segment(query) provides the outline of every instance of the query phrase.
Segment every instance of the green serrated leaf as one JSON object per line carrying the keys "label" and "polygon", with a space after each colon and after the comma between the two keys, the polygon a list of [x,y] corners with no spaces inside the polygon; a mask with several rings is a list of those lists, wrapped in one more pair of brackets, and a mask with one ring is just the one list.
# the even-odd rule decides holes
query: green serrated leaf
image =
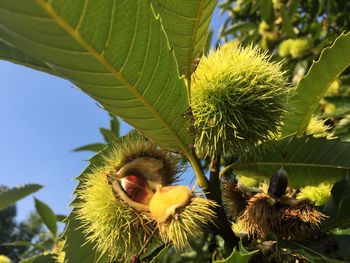
{"label": "green serrated leaf", "polygon": [[251,257],[260,251],[257,250],[253,251],[247,251],[242,244],[242,243],[240,240],[239,247],[239,252],[235,247],[230,256],[223,260],[217,260],[213,262],[215,263],[248,263]]}
{"label": "green serrated leaf", "polygon": [[118,119],[116,117],[112,116],[111,117],[110,126],[111,130],[117,138],[118,137],[120,136],[120,123]]}
{"label": "green serrated leaf", "polygon": [[116,139],[118,138],[111,130],[104,128],[100,128],[100,131],[103,136],[105,141],[108,143],[112,142]]}
{"label": "green serrated leaf", "polygon": [[80,147],[73,150],[74,152],[85,151],[99,152],[100,151],[106,146],[106,144],[100,143],[93,143],[95,144],[91,144]]}
{"label": "green serrated leaf", "polygon": [[33,247],[39,250],[43,251],[47,250],[47,247],[43,246],[39,244],[32,243],[27,241],[18,240],[13,242],[0,244],[2,246],[18,246]]}
{"label": "green serrated leaf", "polygon": [[42,218],[43,222],[50,231],[55,239],[57,236],[57,218],[56,216],[48,205],[41,201],[35,198],[35,207],[37,211],[41,218]]}
{"label": "green serrated leaf", "polygon": [[20,263],[57,263],[56,256],[55,254],[42,254],[40,255],[39,255],[20,261]]}
{"label": "green serrated leaf", "polygon": [[[288,174],[289,185],[293,187],[299,188],[306,185],[317,185],[322,182],[334,183],[347,175],[350,171],[350,143],[337,140],[329,140],[322,138],[314,138],[309,136],[299,138],[293,137],[284,139],[269,147],[263,146],[258,147],[257,150],[261,150],[263,153],[257,157],[240,162],[234,163],[233,168],[234,174],[257,178],[268,178],[283,165]],[[287,154],[283,163],[284,154]]]}
{"label": "green serrated leaf", "polygon": [[343,32],[335,41],[331,47],[326,48],[323,50],[319,59],[313,63],[306,76],[300,80],[296,90],[296,94],[290,99],[290,105],[291,113],[286,115],[284,122],[284,126],[282,130],[283,137],[295,133],[299,136],[304,133],[311,118],[318,106],[320,101],[323,97],[330,86],[350,64],[350,33],[344,34]]}
{"label": "green serrated leaf", "polygon": [[323,225],[326,229],[332,228],[346,226],[350,224],[350,176],[346,176],[346,177],[334,184],[334,185],[331,191],[331,196],[327,204],[325,205],[324,210],[325,214],[329,217]]}
{"label": "green serrated leaf", "polygon": [[178,64],[180,73],[190,77],[194,69],[192,65],[195,59],[201,57],[204,49],[208,34],[208,31],[212,15],[218,1],[216,0],[194,0],[190,1],[186,0],[151,0],[152,4],[156,13],[160,15],[163,25],[171,46],[173,47]]}
{"label": "green serrated leaf", "polygon": [[153,258],[149,263],[159,263],[163,262],[163,258],[166,256],[169,251],[171,247],[171,245],[167,245],[169,246],[166,246],[154,257]]}
{"label": "green serrated leaf", "polygon": [[27,184],[25,185],[11,188],[0,192],[0,210],[1,210],[13,204],[19,200],[41,189],[44,186],[42,186],[38,184]]}
{"label": "green serrated leaf", "polygon": [[190,156],[188,148],[192,141],[190,134],[186,128],[188,124],[181,114],[189,108],[186,89],[183,79],[179,78],[176,60],[173,53],[169,49],[168,43],[160,22],[155,18],[148,1],[139,0],[131,1],[114,0],[90,1],[79,0],[73,1],[55,0],[57,1],[33,0],[24,1],[18,0],[2,0],[0,4],[0,34],[2,39],[13,46],[45,63],[54,71],[63,76],[99,102],[108,111],[117,115],[164,148],[174,151],[180,151]]}

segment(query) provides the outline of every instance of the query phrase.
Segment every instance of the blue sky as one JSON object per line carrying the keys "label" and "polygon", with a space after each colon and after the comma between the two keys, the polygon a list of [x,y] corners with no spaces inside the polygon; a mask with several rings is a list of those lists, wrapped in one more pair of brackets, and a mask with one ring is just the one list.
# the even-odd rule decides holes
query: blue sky
{"label": "blue sky", "polygon": [[[87,164],[86,160],[93,154],[88,152],[74,153],[70,151],[75,148],[86,144],[103,141],[97,128],[109,126],[109,118],[107,113],[99,107],[92,99],[72,86],[69,82],[50,75],[4,61],[0,61],[0,117],[1,121],[0,132],[0,184],[12,186],[28,183],[38,183],[46,186],[34,196],[45,202],[58,214],[69,214],[69,204],[72,199],[72,193],[76,185],[74,177],[78,176]],[[18,220],[23,220],[34,207],[33,197],[31,196],[18,202]],[[212,28],[218,29],[224,18],[219,16],[218,10],[216,10],[212,22]],[[127,125],[122,125],[122,134],[128,131]]]}

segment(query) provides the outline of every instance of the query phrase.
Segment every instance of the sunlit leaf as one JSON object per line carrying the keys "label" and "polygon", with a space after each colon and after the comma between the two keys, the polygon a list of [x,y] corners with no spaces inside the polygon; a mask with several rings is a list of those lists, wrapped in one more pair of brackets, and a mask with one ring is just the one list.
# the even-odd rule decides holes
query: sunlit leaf
{"label": "sunlit leaf", "polygon": [[27,184],[20,186],[11,188],[0,192],[0,210],[1,210],[13,204],[19,200],[41,189],[44,186],[42,186],[38,184]]}
{"label": "sunlit leaf", "polygon": [[55,239],[57,235],[57,217],[49,206],[43,202],[35,198],[35,207],[38,213],[42,219],[44,223],[50,231],[54,237]]}
{"label": "sunlit leaf", "polygon": [[313,63],[306,76],[299,81],[295,95],[290,98],[290,108],[291,112],[286,117],[284,121],[284,126],[282,130],[283,136],[285,136],[296,133],[297,135],[301,135],[304,133],[311,118],[318,106],[320,101],[323,97],[330,86],[349,65],[350,67],[350,33],[339,35],[331,47],[326,48],[323,50],[319,59]]}
{"label": "sunlit leaf", "polygon": [[337,140],[329,140],[321,138],[315,138],[308,136],[306,137],[296,138],[294,137],[285,139],[276,143],[272,146],[262,150],[263,154],[248,160],[235,163],[233,170],[236,174],[264,179],[268,179],[276,170],[280,169],[283,165],[288,174],[289,185],[293,187],[301,187],[307,185],[317,185],[322,182],[326,182],[333,183],[350,173],[350,143],[344,142]]}
{"label": "sunlit leaf", "polygon": [[73,150],[74,152],[83,151],[87,151],[98,152],[102,150],[106,145],[107,144],[99,143],[93,143],[95,144],[91,144],[83,146],[82,146]]}
{"label": "sunlit leaf", "polygon": [[181,151],[189,155],[188,147],[191,143],[191,137],[187,128],[187,121],[182,115],[189,108],[184,81],[178,77],[177,65],[173,52],[169,50],[168,42],[160,23],[155,17],[148,2],[143,0],[127,1],[118,0],[88,1],[83,0],[71,1],[58,0],[54,1],[34,0],[23,1],[17,0],[2,0],[0,4],[0,34],[2,39],[11,45],[45,63],[52,70],[63,76],[99,102],[106,110],[119,116],[138,129],[146,136],[165,148],[175,151]]}
{"label": "sunlit leaf", "polygon": [[192,66],[195,59],[201,57],[204,50],[204,47],[207,39],[209,26],[213,12],[218,1],[216,0],[194,0],[190,1],[186,0],[153,0],[151,1],[156,13],[160,15],[163,24],[171,46],[174,48],[175,55],[177,59],[180,73],[190,76],[194,68]]}

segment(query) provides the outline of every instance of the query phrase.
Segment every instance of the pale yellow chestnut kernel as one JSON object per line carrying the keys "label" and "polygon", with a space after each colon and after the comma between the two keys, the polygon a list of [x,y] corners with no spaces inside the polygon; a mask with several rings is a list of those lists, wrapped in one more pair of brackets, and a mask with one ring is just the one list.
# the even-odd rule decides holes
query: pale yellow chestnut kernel
{"label": "pale yellow chestnut kernel", "polygon": [[152,218],[156,220],[160,224],[164,223],[171,217],[175,217],[177,208],[185,207],[190,200],[192,195],[191,190],[186,186],[167,186],[165,187],[159,187],[156,192],[153,196],[149,204],[149,207]]}

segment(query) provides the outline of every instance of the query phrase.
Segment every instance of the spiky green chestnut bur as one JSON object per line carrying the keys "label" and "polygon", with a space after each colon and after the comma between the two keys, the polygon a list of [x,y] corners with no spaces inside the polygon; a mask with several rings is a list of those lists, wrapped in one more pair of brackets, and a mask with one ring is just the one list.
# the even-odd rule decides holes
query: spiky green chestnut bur
{"label": "spiky green chestnut bur", "polygon": [[291,57],[295,59],[299,58],[304,55],[307,51],[310,45],[309,40],[300,38],[301,39],[288,39],[281,42],[278,52],[281,57],[286,57],[290,55]]}
{"label": "spiky green chestnut bur", "polygon": [[193,76],[191,99],[191,106],[194,118],[194,129],[196,133],[196,147],[199,152],[209,155],[224,154],[243,154],[250,148],[260,143],[275,137],[279,131],[282,117],[285,112],[288,93],[285,75],[281,68],[281,63],[270,62],[270,56],[262,52],[258,48],[251,46],[244,48],[231,41],[215,51],[211,52],[208,57],[202,58]]}
{"label": "spiky green chestnut bur", "polygon": [[312,116],[312,118],[311,118],[306,131],[306,135],[311,135],[316,138],[323,138],[332,139],[337,138],[334,136],[334,132],[331,131],[332,127],[326,124],[325,121],[325,120],[320,119],[316,116]]}
{"label": "spiky green chestnut bur", "polygon": [[154,230],[155,226],[152,219],[144,212],[137,211],[114,193],[112,187],[109,183],[107,176],[109,169],[97,169],[87,177],[82,186],[77,193],[81,201],[77,208],[77,212],[78,218],[82,220],[88,241],[94,241],[96,244],[96,250],[103,254],[105,253],[110,255],[111,260],[126,260],[134,254],[138,253],[144,243]]}
{"label": "spiky green chestnut bur", "polygon": [[324,183],[320,183],[319,185],[315,186],[306,186],[300,189],[300,191],[297,195],[297,199],[307,198],[308,199],[313,202],[316,206],[321,206],[325,205],[330,197],[331,194],[332,184]]}
{"label": "spiky green chestnut bur", "polygon": [[104,157],[104,166],[94,169],[85,176],[81,186],[77,191],[77,198],[81,201],[77,204],[76,211],[78,218],[82,220],[88,241],[94,241],[98,252],[109,255],[111,261],[115,260],[126,261],[132,256],[139,253],[146,241],[155,231],[156,223],[149,213],[149,203],[158,187],[173,183],[177,178],[177,174],[179,170],[178,159],[172,154],[164,151],[152,143],[139,136],[128,137],[117,144],[109,155]]}

